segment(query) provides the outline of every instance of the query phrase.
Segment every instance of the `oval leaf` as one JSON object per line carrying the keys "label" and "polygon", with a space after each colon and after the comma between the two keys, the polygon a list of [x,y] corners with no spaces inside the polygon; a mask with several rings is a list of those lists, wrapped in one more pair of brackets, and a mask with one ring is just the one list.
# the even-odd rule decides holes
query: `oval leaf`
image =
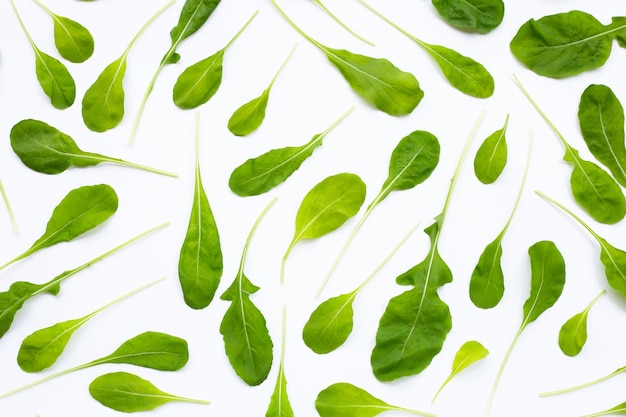
{"label": "oval leaf", "polygon": [[94,40],[89,30],[79,23],[66,17],[52,14],[54,22],[54,37],[55,45],[61,56],[71,62],[76,63],[82,63],[92,56],[94,49]]}
{"label": "oval leaf", "polygon": [[136,336],[126,341],[121,345],[112,353],[94,362],[103,363],[129,364],[164,371],[175,371],[181,369],[188,361],[189,355],[187,342],[182,338],[159,332],[147,331]]}
{"label": "oval leaf", "polygon": [[228,128],[230,132],[237,136],[245,136],[253,132],[261,125],[265,117],[265,113],[269,98],[269,89],[265,89],[260,96],[253,99],[239,107],[231,116],[228,122]]}
{"label": "oval leaf", "polygon": [[496,181],[502,172],[507,163],[507,153],[506,132],[509,117],[508,114],[502,129],[496,131],[486,138],[480,146],[474,158],[474,171],[476,176],[483,184],[490,184]]}
{"label": "oval leaf", "polygon": [[71,106],[74,102],[76,94],[76,89],[74,80],[66,67],[57,59],[35,48],[36,66],[36,75],[43,90],[50,99],[53,106],[58,109],[65,109]]}
{"label": "oval leaf", "polygon": [[453,26],[464,31],[482,33],[487,33],[499,26],[503,19],[504,15],[504,4],[502,0],[432,0],[433,5],[444,20]]}
{"label": "oval leaf", "polygon": [[193,109],[207,102],[218,90],[222,79],[222,67],[224,50],[220,50],[213,55],[198,62],[188,67],[181,73],[176,82],[173,89],[173,98],[174,102],[179,108],[186,109]]}
{"label": "oval leaf", "polygon": [[304,327],[302,335],[304,343],[314,352],[320,354],[328,353],[336,349],[346,341],[353,328],[353,310],[352,306],[354,299],[355,293],[349,293],[328,299],[319,305],[312,313]]}
{"label": "oval leaf", "polygon": [[125,94],[123,88],[123,80],[126,69],[126,55],[123,56],[109,64],[100,74],[95,82],[86,91],[82,101],[82,116],[85,124],[91,131],[102,132],[111,129],[118,125],[122,120],[124,113],[124,104]]}
{"label": "oval leaf", "polygon": [[494,307],[498,304],[502,297],[504,292],[504,279],[501,264],[503,231],[494,240],[485,247],[471,275],[469,292],[470,298],[475,305],[480,308],[486,309]]}

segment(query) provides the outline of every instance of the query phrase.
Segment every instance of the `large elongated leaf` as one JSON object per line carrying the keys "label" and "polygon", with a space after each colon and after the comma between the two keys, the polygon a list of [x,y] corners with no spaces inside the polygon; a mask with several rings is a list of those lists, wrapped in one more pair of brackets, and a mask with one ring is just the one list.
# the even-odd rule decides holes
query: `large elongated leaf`
{"label": "large elongated leaf", "polygon": [[581,131],[588,148],[595,157],[609,169],[613,176],[622,186],[626,186],[626,155],[624,125],[624,110],[621,104],[609,86],[592,84],[586,88],[581,97],[579,105],[578,116]]}

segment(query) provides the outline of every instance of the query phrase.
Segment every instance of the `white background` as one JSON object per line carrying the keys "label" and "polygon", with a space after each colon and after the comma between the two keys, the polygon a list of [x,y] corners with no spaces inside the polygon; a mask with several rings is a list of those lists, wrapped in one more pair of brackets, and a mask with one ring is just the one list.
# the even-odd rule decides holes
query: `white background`
{"label": "white background", "polygon": [[[106,65],[118,57],[139,28],[165,2],[144,0],[46,1],[53,12],[76,19],[91,30],[97,44],[93,57],[83,64],[66,64],[77,82],[77,100],[70,109],[54,110],[36,80],[33,53],[7,1],[0,2],[0,175],[20,226],[15,235],[3,206],[0,212],[0,264],[28,248],[43,232],[53,208],[73,187],[108,183],[119,193],[119,210],[109,221],[73,242],[49,248],[0,272],[0,291],[19,280],[42,283],[89,260],[146,229],[169,220],[170,225],[65,281],[58,296],[42,295],[28,302],[16,317],[12,328],[0,341],[0,393],[40,377],[23,373],[14,361],[21,341],[34,330],[87,314],[120,295],[164,275],[168,279],[100,314],[76,333],[58,362],[42,376],[111,353],[121,342],[146,330],[167,332],[187,339],[191,351],[188,365],[176,374],[112,364],[77,372],[0,401],[0,415],[14,417],[117,416],[89,397],[88,384],[98,375],[122,369],[136,373],[169,393],[210,400],[211,406],[171,403],[150,414],[157,416],[264,416],[274,386],[280,349],[282,307],[287,306],[286,372],[290,397],[296,416],[315,416],[315,395],[333,382],[352,382],[391,404],[433,412],[443,416],[482,416],[497,369],[522,319],[522,306],[530,291],[528,247],[543,238],[554,241],[566,259],[567,282],[560,301],[524,331],[505,369],[491,416],[574,416],[608,408],[625,401],[622,377],[565,397],[539,398],[537,393],[602,376],[625,364],[624,298],[607,286],[597,244],[583,228],[533,193],[538,188],[579,213],[599,234],[618,247],[626,247],[622,224],[610,226],[595,223],[574,203],[568,186],[571,169],[562,159],[564,148],[513,83],[515,73],[575,149],[587,160],[591,158],[580,135],[576,113],[581,92],[591,83],[607,84],[626,103],[626,52],[616,45],[605,67],[563,81],[540,77],[521,66],[509,51],[509,42],[525,20],[574,9],[585,10],[606,24],[625,11],[621,0],[507,1],[503,24],[488,35],[467,34],[447,26],[427,0],[372,1],[373,5],[414,35],[427,42],[448,46],[483,63],[496,79],[495,95],[482,101],[453,90],[425,51],[353,0],[326,4],[352,27],[376,43],[373,48],[352,37],[309,1],[281,1],[285,10],[306,32],[325,45],[388,60],[417,77],[426,96],[410,116],[392,117],[374,109],[355,94],[325,56],[290,27],[267,0],[223,1],[202,29],[180,45],[181,62],[164,68],[146,108],[133,146],[127,144],[131,126],[147,84],[170,43],[169,30],[176,24],[183,0],[171,7],[139,38],[129,56],[125,81],[126,115],[119,127],[102,134],[91,132],[83,124],[79,107],[83,94]],[[428,238],[422,231],[442,209],[451,177],[468,134],[482,110],[486,114],[463,164],[438,247],[455,278],[439,294],[450,307],[454,323],[441,352],[423,373],[385,384],[374,379],[369,362],[378,321],[389,299],[406,289],[395,284],[395,277],[422,260],[428,249]],[[412,190],[393,193],[375,210],[357,236],[320,299],[313,298],[335,256],[358,218],[321,239],[298,243],[288,261],[285,285],[279,285],[280,261],[293,233],[295,213],[305,193],[326,176],[342,172],[356,172],[368,186],[366,204],[375,196],[386,178],[390,153],[402,137],[417,129],[431,131],[441,142],[441,162],[429,180]],[[224,274],[214,302],[204,310],[195,311],[184,305],[177,276],[178,252],[186,230],[192,198],[195,112],[179,110],[170,99],[173,83],[184,68],[222,48],[256,10],[260,13],[225,54],[222,87],[200,111],[200,155],[204,184],[218,224],[224,256]],[[234,374],[225,355],[219,325],[228,304],[218,298],[234,279],[245,239],[257,216],[273,196],[279,197],[252,240],[245,272],[260,289],[251,299],[264,312],[275,347],[275,363],[266,382],[250,388]],[[73,169],[52,177],[26,169],[10,148],[9,131],[16,122],[29,118],[43,120],[73,137],[82,149],[178,172],[176,179],[112,165]],[[325,138],[324,145],[286,182],[265,195],[243,199],[228,189],[230,171],[247,159],[277,147],[304,144],[354,104],[357,109]],[[417,220],[422,225],[355,300],[355,328],[345,345],[329,355],[315,355],[302,343],[301,330],[311,312],[322,299],[350,291],[366,278]],[[495,309],[484,311],[473,306],[468,297],[469,277],[481,251],[500,231],[512,207],[522,175],[532,130],[535,138],[527,187],[504,242],[505,297]],[[493,185],[481,185],[472,173],[471,160],[482,139],[502,125],[508,112],[511,118],[508,131],[509,161],[500,179]],[[273,87],[264,125],[248,138],[236,138],[226,129],[227,120],[237,107],[261,93],[295,43],[298,47]],[[609,289],[589,314],[589,341],[578,358],[565,357],[557,346],[557,332],[564,321],[584,308],[601,289]],[[466,340],[478,340],[490,350],[489,356],[457,376],[431,406],[430,398],[448,374],[456,351]],[[55,56],[50,18],[33,1],[16,1],[31,36],[43,51]]]}

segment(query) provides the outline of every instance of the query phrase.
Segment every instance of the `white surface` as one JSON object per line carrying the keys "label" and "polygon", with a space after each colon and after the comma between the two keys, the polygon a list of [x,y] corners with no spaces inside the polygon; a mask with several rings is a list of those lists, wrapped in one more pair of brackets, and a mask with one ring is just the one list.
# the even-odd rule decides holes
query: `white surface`
{"label": "white surface", "polygon": [[[91,398],[86,387],[97,375],[122,369],[141,375],[172,394],[211,400],[210,406],[171,403],[149,414],[156,416],[264,416],[275,383],[277,365],[262,386],[248,387],[234,374],[225,355],[219,324],[228,304],[218,298],[235,276],[244,241],[256,217],[273,196],[279,197],[252,240],[245,273],[262,289],[251,298],[264,314],[275,345],[275,366],[279,356],[282,305],[288,306],[286,370],[290,400],[297,416],[315,416],[314,400],[318,392],[333,382],[350,381],[391,404],[434,412],[443,417],[482,415],[500,362],[521,321],[522,307],[530,289],[528,247],[541,239],[553,240],[566,258],[567,284],[559,302],[525,330],[504,371],[491,416],[574,416],[611,407],[624,401],[622,377],[571,395],[541,399],[536,393],[588,380],[624,365],[624,299],[610,289],[589,314],[589,341],[578,358],[567,358],[557,347],[557,333],[562,323],[585,306],[606,284],[597,244],[581,227],[532,192],[539,188],[588,219],[573,201],[568,185],[570,168],[562,159],[563,147],[511,80],[514,72],[581,156],[591,159],[579,132],[576,112],[581,92],[591,83],[605,83],[626,103],[626,86],[623,82],[626,54],[617,44],[604,68],[564,80],[541,78],[518,64],[507,46],[521,24],[530,18],[576,9],[586,10],[605,24],[624,11],[622,1],[507,1],[503,24],[489,35],[464,34],[444,24],[428,0],[371,3],[422,41],[448,46],[483,63],[497,80],[494,96],[485,100],[468,97],[450,87],[425,51],[354,1],[328,2],[328,6],[356,30],[377,43],[372,48],[350,36],[309,1],[280,1],[286,11],[304,30],[323,44],[386,59],[417,77],[426,95],[412,115],[394,118],[374,109],[355,94],[322,53],[295,32],[266,1],[223,1],[204,27],[180,45],[181,62],[164,68],[147,105],[133,146],[126,145],[131,126],[146,85],[170,43],[169,30],[176,24],[183,1],[179,0],[141,36],[130,53],[125,81],[126,115],[119,127],[100,135],[86,129],[79,113],[83,93],[107,64],[117,58],[140,26],[164,3],[145,0],[46,1],[51,10],[79,21],[93,32],[97,51],[85,64],[67,64],[77,83],[77,102],[65,111],[54,110],[36,80],[32,51],[6,0],[0,6],[0,174],[19,223],[20,235],[14,235],[3,206],[0,211],[0,259],[5,262],[28,247],[43,231],[53,207],[73,187],[106,182],[115,188],[120,200],[118,212],[102,226],[75,241],[49,248],[0,272],[0,291],[18,279],[41,283],[166,220],[172,224],[65,281],[58,298],[43,294],[25,305],[0,343],[0,393],[40,377],[23,373],[14,360],[22,339],[36,329],[83,315],[130,290],[165,274],[168,279],[101,314],[76,333],[51,373],[110,353],[124,340],[146,330],[164,331],[187,339],[191,358],[184,370],[174,373],[111,365],[92,368],[47,383],[0,401],[0,415],[14,417],[116,416]],[[420,231],[441,211],[450,179],[467,136],[482,109],[487,111],[461,172],[441,238],[440,253],[453,272],[454,282],[439,290],[451,310],[454,324],[441,352],[423,373],[390,383],[377,382],[368,364],[378,322],[389,298],[405,290],[394,283],[395,277],[423,259],[429,245],[425,234],[418,230],[355,301],[355,329],[344,346],[329,355],[317,356],[303,344],[300,330],[320,300],[351,290],[366,278],[412,225],[421,218]],[[291,238],[296,210],[307,191],[326,176],[340,172],[357,172],[368,186],[367,204],[385,181],[391,151],[402,137],[416,129],[429,130],[441,140],[441,162],[429,180],[412,190],[391,194],[372,214],[343,259],[321,299],[313,298],[331,262],[357,220],[322,238],[297,245],[288,262],[285,286],[279,286],[280,260]],[[187,225],[192,197],[195,111],[178,110],[170,98],[173,84],[182,69],[220,49],[257,9],[260,14],[225,54],[223,83],[217,94],[199,109],[202,175],[221,235],[225,268],[215,301],[205,310],[193,311],[183,303],[177,276],[177,256]],[[25,118],[41,119],[73,137],[82,148],[179,173],[176,179],[111,165],[71,170],[52,177],[25,168],[8,145],[11,126]],[[227,183],[231,170],[248,158],[277,147],[302,144],[321,131],[353,104],[357,109],[327,137],[322,147],[286,182],[265,195],[243,199],[230,192]],[[505,295],[499,306],[486,312],[473,306],[468,297],[468,279],[482,249],[501,229],[511,209],[522,174],[531,129],[535,137],[531,168],[522,201],[504,242]],[[501,178],[491,186],[481,185],[473,175],[471,161],[481,139],[501,126],[507,113],[511,115],[508,133],[509,162]],[[248,138],[233,138],[225,124],[236,107],[260,94],[295,43],[298,47],[273,88],[264,125]],[[473,339],[482,342],[492,353],[457,376],[431,406],[430,399],[449,372],[455,352],[463,342]],[[16,1],[32,37],[42,50],[56,57],[50,18],[32,1]],[[589,222],[596,231],[617,247],[626,247],[622,224],[607,226]]]}

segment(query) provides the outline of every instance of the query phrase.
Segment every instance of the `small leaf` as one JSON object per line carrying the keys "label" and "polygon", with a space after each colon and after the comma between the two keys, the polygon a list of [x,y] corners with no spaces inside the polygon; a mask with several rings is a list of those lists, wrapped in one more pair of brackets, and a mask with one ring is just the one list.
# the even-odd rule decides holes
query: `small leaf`
{"label": "small leaf", "polygon": [[605,291],[603,290],[582,312],[576,314],[565,322],[560,329],[558,341],[561,351],[568,356],[575,356],[580,353],[587,339],[587,319],[590,309]]}
{"label": "small leaf", "polygon": [[440,387],[434,396],[431,402],[434,402],[438,395],[447,384],[456,375],[468,366],[486,357],[490,352],[480,343],[476,341],[468,341],[461,346],[457,352],[454,359],[451,372],[450,374]]}
{"label": "small leaf", "polygon": [[305,343],[314,353],[323,354],[328,353],[334,350],[345,342],[352,330],[353,326],[353,310],[352,306],[356,292],[352,292],[331,298],[320,304],[312,313],[304,327],[302,335]]}
{"label": "small leaf", "polygon": [[79,187],[69,192],[55,208],[47,224],[44,234],[27,250],[10,261],[0,267],[1,269],[42,249],[58,243],[70,241],[107,220],[117,210],[118,202],[117,195],[111,187],[105,184]]}
{"label": "small leaf", "polygon": [[265,417],[294,417],[294,413],[288,397],[287,388],[287,381],[285,375],[284,366],[286,330],[286,311],[283,307],[283,321],[282,332],[281,355],[279,366],[278,374],[274,390],[270,400],[270,403],[266,412]]}
{"label": "small leaf", "polygon": [[55,58],[35,48],[36,64],[36,74],[40,84],[45,93],[50,99],[53,106],[58,109],[62,110],[68,108],[74,103],[76,92],[75,82],[68,70],[62,63]]}
{"label": "small leaf", "polygon": [[484,184],[490,184],[496,181],[502,172],[507,162],[507,154],[506,131],[508,124],[509,116],[507,115],[503,128],[493,133],[485,139],[479,148],[475,156],[474,163],[474,171],[477,178]]}
{"label": "small leaf", "polygon": [[482,34],[488,33],[500,25],[503,19],[505,8],[502,0],[432,0],[433,5],[444,20],[453,26],[464,31],[481,33]]}
{"label": "small leaf", "polygon": [[484,309],[496,306],[502,298],[504,291],[504,278],[501,265],[502,249],[502,242],[505,232],[501,232],[496,238],[485,247],[472,273],[470,281],[470,297],[473,303],[477,306]]}
{"label": "small leaf", "polygon": [[202,404],[210,404],[206,401],[187,398],[172,395],[160,390],[148,381],[137,376],[126,372],[115,372],[100,376],[93,380],[89,387],[89,391],[92,397],[103,405],[114,410],[128,413],[132,412],[153,410],[169,402],[188,402]]}

